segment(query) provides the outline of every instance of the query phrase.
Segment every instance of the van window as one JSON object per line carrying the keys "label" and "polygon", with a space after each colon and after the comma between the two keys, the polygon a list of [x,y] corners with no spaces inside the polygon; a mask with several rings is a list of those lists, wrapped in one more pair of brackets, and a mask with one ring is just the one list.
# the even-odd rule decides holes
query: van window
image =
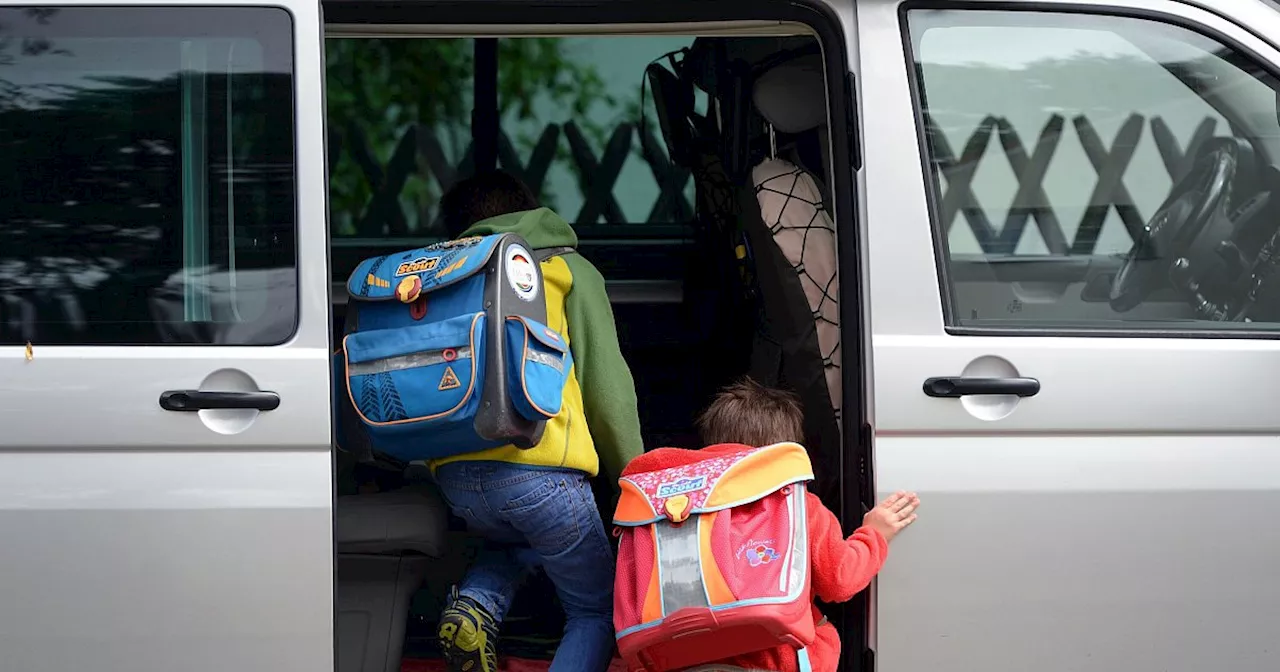
{"label": "van window", "polygon": [[[686,237],[692,217],[693,184],[687,172],[670,167],[649,96],[645,96],[646,122],[640,123],[642,77],[647,63],[692,43],[692,37],[615,37],[509,38],[497,40],[497,82],[499,117],[498,166],[524,178],[546,204],[567,218],[583,241],[625,245],[633,250],[610,250],[608,259],[595,258],[607,275],[630,264],[613,259],[614,252],[626,256],[642,243]],[[439,240],[444,234],[438,220],[437,201],[452,182],[475,171],[471,153],[475,39],[424,39],[335,36],[326,39],[334,276],[340,282],[360,258]],[[437,63],[439,67],[421,68],[423,62]]]}
{"label": "van window", "polygon": [[[399,248],[438,241],[444,233],[436,221],[436,206],[443,182],[434,172],[445,168],[444,182],[450,182],[470,144],[474,39],[414,39],[332,38],[326,39],[327,113],[329,135],[331,234],[337,247],[395,239]],[[352,268],[340,269],[343,279]]]}
{"label": "van window", "polygon": [[0,344],[104,344],[208,343],[241,345],[281,343],[293,333],[297,311],[294,188],[291,18],[284,10],[260,8],[72,7],[41,9],[0,9],[0,278]]}
{"label": "van window", "polygon": [[[1259,322],[1280,322],[1277,288],[1270,282],[1266,249],[1275,234],[1273,194],[1280,143],[1274,78],[1250,58],[1209,37],[1157,21],[1116,16],[963,10],[918,10],[907,13],[931,179],[949,327],[1033,329],[1186,329],[1257,328]],[[1201,160],[1226,144],[1235,160],[1232,183],[1221,194],[1221,217],[1205,218],[1200,236],[1183,210],[1197,205]],[[1163,234],[1188,221],[1179,234],[1195,240],[1157,239],[1140,250],[1129,274],[1118,279],[1127,257],[1152,221],[1175,221]]]}
{"label": "van window", "polygon": [[[580,82],[572,105],[556,105],[552,96],[566,76],[531,83],[518,67],[499,67],[499,86],[503,134],[511,140],[519,158],[528,157],[527,177],[538,182],[543,194],[583,237],[594,238],[644,236],[657,232],[674,233],[692,220],[693,183],[687,172],[671,168],[667,161],[660,128],[655,119],[651,95],[642,95],[643,72],[648,64],[666,54],[692,45],[693,38],[685,36],[653,37],[617,37],[566,37],[555,41],[564,57],[576,65],[571,71]],[[538,171],[538,141],[548,143],[557,136],[554,155],[544,178]],[[500,42],[522,46],[523,58],[536,61],[540,40],[512,39]],[[642,101],[646,108],[643,122],[640,115]]]}

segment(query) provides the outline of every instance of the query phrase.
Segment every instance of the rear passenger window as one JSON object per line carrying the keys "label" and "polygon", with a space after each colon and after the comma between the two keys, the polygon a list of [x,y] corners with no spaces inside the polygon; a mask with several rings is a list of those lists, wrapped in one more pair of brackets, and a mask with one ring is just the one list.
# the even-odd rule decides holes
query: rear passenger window
{"label": "rear passenger window", "polygon": [[1026,330],[1160,330],[1255,329],[1262,323],[1280,323],[1280,289],[1274,269],[1280,208],[1280,125],[1277,121],[1275,78],[1250,57],[1210,37],[1158,21],[1117,16],[966,10],[913,10],[907,18],[922,117],[949,327]]}
{"label": "rear passenger window", "polygon": [[294,333],[297,310],[291,17],[282,9],[239,7],[71,7],[0,9],[0,281],[0,344],[182,344],[256,345],[281,343]]}
{"label": "rear passenger window", "polygon": [[641,95],[645,66],[694,42],[689,36],[529,37],[496,39],[496,76],[482,64],[477,72],[477,39],[391,38],[344,35],[327,38],[326,53],[334,281],[343,281],[361,258],[440,240],[444,235],[437,207],[441,195],[457,180],[475,172],[472,132],[475,87],[496,82],[498,126],[497,166],[520,176],[542,200],[574,226],[584,252],[609,277],[670,278],[683,271],[664,245],[679,245],[689,237],[693,215],[693,182],[687,170],[671,166],[654,113],[652,95]]}
{"label": "rear passenger window", "polygon": [[[659,126],[654,117],[651,97],[642,96],[642,77],[647,64],[693,43],[691,36],[613,37],[560,38],[552,40],[570,67],[531,85],[519,68],[499,66],[499,102],[503,109],[502,134],[515,152],[505,159],[551,202],[582,237],[593,238],[673,235],[692,220],[693,183],[687,172],[668,163]],[[545,46],[542,39],[502,39],[501,44],[513,56],[536,63]],[[570,77],[578,82],[566,105],[553,102]],[[641,120],[641,103],[647,108]]]}

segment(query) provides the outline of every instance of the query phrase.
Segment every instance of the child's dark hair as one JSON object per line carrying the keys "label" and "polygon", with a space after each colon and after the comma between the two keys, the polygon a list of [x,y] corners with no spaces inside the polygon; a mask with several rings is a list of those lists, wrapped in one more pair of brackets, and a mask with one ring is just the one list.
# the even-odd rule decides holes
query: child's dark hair
{"label": "child's dark hair", "polygon": [[696,422],[704,445],[727,443],[739,443],[757,447],[783,442],[803,443],[804,437],[802,407],[797,397],[790,392],[766,387],[747,376],[720,391]]}
{"label": "child's dark hair", "polygon": [[515,175],[502,170],[495,170],[480,173],[458,182],[443,195],[440,201],[441,219],[449,237],[454,238],[476,223],[497,216],[536,209],[539,205],[537,198],[529,187]]}

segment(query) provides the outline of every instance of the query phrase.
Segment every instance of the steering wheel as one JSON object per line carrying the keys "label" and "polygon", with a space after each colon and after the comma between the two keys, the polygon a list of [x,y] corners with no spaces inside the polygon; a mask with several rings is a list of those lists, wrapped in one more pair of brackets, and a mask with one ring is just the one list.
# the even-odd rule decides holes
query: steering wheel
{"label": "steering wheel", "polygon": [[1174,184],[1167,198],[1145,227],[1129,251],[1123,265],[1112,283],[1109,300],[1111,308],[1118,312],[1126,312],[1141,304],[1151,293],[1170,284],[1169,271],[1178,260],[1187,256],[1193,244],[1209,223],[1215,220],[1226,206],[1238,166],[1239,146],[1233,138],[1216,138],[1206,142],[1190,170]]}

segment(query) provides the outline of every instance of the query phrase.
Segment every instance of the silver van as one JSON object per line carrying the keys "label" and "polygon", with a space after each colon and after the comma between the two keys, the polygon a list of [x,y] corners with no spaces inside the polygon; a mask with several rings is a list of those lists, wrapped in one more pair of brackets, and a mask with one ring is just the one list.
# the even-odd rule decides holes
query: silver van
{"label": "silver van", "polygon": [[[383,672],[431,669],[430,621],[473,544],[414,467],[357,460],[333,445],[330,357],[345,309],[341,284],[360,258],[440,239],[435,202],[460,174],[497,166],[516,172],[577,228],[581,251],[603,271],[637,387],[647,446],[693,444],[692,419],[715,387],[745,372],[801,390],[824,498],[851,531],[878,493],[909,487],[926,505],[871,590],[829,613],[842,630],[844,672],[1014,672],[1268,670],[1280,668],[1280,524],[1280,273],[1280,5],[1270,0],[1052,0],[1048,2],[915,0],[403,0],[206,0],[200,3],[0,1],[0,670],[19,672]],[[818,287],[808,242],[787,248],[782,232],[827,231],[831,272]],[[534,630],[556,610],[532,584],[518,622]],[[764,183],[767,162],[812,189],[806,199]],[[775,196],[811,214],[783,228]]]}

